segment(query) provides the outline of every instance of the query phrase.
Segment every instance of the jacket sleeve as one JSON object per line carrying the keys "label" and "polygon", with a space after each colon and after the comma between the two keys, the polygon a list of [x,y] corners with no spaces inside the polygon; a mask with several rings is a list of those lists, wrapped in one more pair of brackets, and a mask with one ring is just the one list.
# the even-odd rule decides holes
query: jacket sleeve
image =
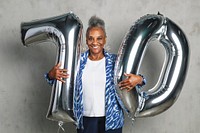
{"label": "jacket sleeve", "polygon": [[138,84],[137,87],[137,88],[141,89],[145,84],[146,86],[147,81],[145,77],[141,74],[137,74],[142,77],[143,81],[142,80],[142,84]]}
{"label": "jacket sleeve", "polygon": [[47,72],[46,74],[45,72],[44,77],[48,84],[50,84],[52,86],[55,80],[54,79],[50,79]]}

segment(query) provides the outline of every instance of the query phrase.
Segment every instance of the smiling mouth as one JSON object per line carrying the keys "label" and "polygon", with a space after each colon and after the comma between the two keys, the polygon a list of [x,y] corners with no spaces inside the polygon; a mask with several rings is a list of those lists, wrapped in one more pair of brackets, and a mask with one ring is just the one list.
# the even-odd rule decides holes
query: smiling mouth
{"label": "smiling mouth", "polygon": [[100,46],[91,46],[92,48],[96,49]]}

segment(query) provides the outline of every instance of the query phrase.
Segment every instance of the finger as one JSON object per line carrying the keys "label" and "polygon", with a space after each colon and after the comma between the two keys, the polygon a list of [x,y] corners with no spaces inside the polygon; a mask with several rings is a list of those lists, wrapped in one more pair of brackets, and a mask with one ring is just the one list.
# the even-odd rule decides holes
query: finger
{"label": "finger", "polygon": [[58,74],[57,72],[58,76],[69,76],[69,74],[65,71],[59,70]]}
{"label": "finger", "polygon": [[55,76],[58,78],[68,78],[69,76],[69,74],[61,73],[59,73]]}
{"label": "finger", "polygon": [[125,83],[124,83],[120,86],[128,86],[133,87],[138,84],[131,82],[127,82]]}
{"label": "finger", "polygon": [[66,83],[66,81],[61,79],[60,81],[63,83]]}
{"label": "finger", "polygon": [[127,79],[124,80],[118,83],[120,84],[124,84],[130,81]]}
{"label": "finger", "polygon": [[129,92],[134,88],[132,87],[128,87],[127,90],[127,92]]}
{"label": "finger", "polygon": [[130,81],[128,80],[124,80],[118,84],[120,85],[118,86],[125,86],[130,84]]}
{"label": "finger", "polygon": [[127,77],[130,77],[132,75],[130,74],[125,73],[123,74]]}
{"label": "finger", "polygon": [[60,76],[59,78],[56,79],[60,81],[63,83],[65,83],[65,79],[64,81]]}
{"label": "finger", "polygon": [[61,64],[60,62],[54,66],[57,68],[60,68]]}
{"label": "finger", "polygon": [[66,69],[60,69],[59,71],[62,73],[67,73],[69,71]]}
{"label": "finger", "polygon": [[69,76],[69,74],[67,73],[60,73],[60,75],[65,76]]}
{"label": "finger", "polygon": [[119,86],[120,87],[118,88],[122,90],[127,88],[123,86],[124,87]]}
{"label": "finger", "polygon": [[68,72],[68,70],[66,69],[59,69],[64,72]]}
{"label": "finger", "polygon": [[64,78],[69,78],[69,74],[62,74],[61,77]]}
{"label": "finger", "polygon": [[121,84],[118,86],[122,87],[126,87],[131,85],[128,83],[124,84]]}
{"label": "finger", "polygon": [[132,88],[129,86],[123,86],[125,87],[120,87],[121,90],[127,89],[125,90],[130,90]]}
{"label": "finger", "polygon": [[128,74],[126,73],[123,74],[126,76],[128,76]]}
{"label": "finger", "polygon": [[61,69],[57,69],[56,72],[57,75],[67,74],[67,73],[64,69],[64,71]]}

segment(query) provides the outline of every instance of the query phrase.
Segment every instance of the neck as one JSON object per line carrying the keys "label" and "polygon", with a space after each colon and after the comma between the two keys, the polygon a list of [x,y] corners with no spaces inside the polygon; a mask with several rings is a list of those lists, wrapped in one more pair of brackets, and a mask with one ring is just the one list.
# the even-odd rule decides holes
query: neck
{"label": "neck", "polygon": [[104,56],[103,52],[102,54],[92,55],[94,54],[89,54],[88,58],[91,60],[95,61],[100,60],[104,57]]}

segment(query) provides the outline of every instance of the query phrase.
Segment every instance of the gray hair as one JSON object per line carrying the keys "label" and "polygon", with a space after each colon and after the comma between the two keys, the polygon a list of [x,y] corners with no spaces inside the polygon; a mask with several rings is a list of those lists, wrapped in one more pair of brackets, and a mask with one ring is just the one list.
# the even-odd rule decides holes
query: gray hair
{"label": "gray hair", "polygon": [[105,27],[105,23],[104,20],[101,19],[95,15],[96,16],[92,16],[89,20],[88,23],[88,27],[86,32],[86,36],[87,36],[90,29],[94,27],[98,27],[102,29],[105,34],[106,37]]}

